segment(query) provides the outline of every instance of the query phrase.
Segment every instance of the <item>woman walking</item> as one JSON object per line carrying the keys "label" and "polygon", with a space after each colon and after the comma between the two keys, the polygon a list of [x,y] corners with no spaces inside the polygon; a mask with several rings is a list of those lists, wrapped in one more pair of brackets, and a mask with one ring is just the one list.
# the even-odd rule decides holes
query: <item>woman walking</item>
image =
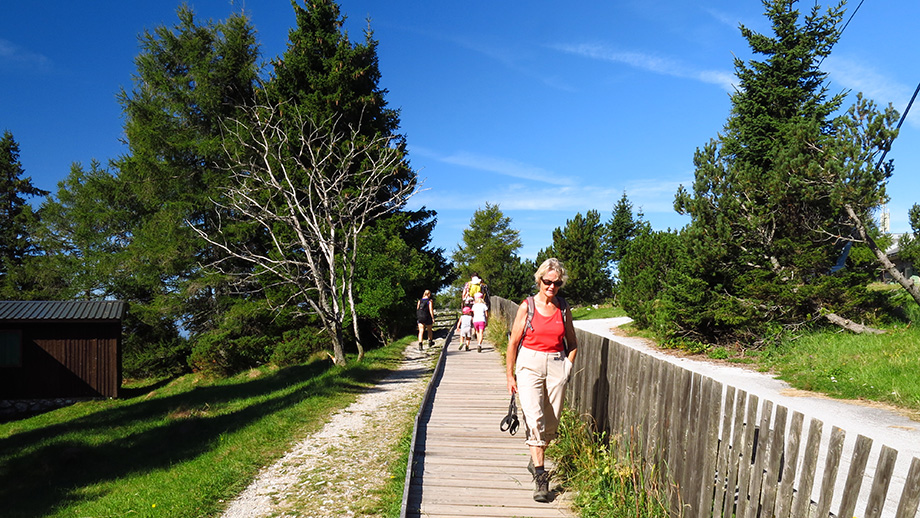
{"label": "woman walking", "polygon": [[429,345],[433,345],[433,323],[434,319],[433,310],[433,305],[430,290],[425,290],[422,298],[417,303],[418,342],[419,351],[423,350],[423,334],[427,330]]}
{"label": "woman walking", "polygon": [[[518,393],[527,431],[526,443],[530,450],[530,462],[528,466],[535,482],[534,501],[547,502],[552,500],[549,488],[549,473],[544,469],[545,448],[556,436],[564,398],[566,383],[577,353],[577,341],[570,311],[563,298],[556,295],[567,279],[565,268],[558,259],[552,258],[543,262],[534,275],[538,292],[520,305],[513,324],[507,352],[507,383],[510,394]],[[527,325],[529,304],[533,304],[531,322]]]}

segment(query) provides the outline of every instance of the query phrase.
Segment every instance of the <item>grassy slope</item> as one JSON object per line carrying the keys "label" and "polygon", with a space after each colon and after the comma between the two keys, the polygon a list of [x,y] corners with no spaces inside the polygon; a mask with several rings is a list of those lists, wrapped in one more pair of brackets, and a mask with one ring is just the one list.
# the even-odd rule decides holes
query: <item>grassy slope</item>
{"label": "grassy slope", "polygon": [[284,453],[292,442],[322,426],[325,415],[352,402],[359,391],[397,366],[407,339],[370,353],[364,362],[343,368],[333,367],[325,359],[285,369],[260,368],[228,379],[214,380],[194,375],[130,389],[123,399],[84,402],[28,419],[0,424],[0,496],[4,517],[73,516],[150,516],[193,517],[217,515],[225,500],[239,493],[260,469]]}

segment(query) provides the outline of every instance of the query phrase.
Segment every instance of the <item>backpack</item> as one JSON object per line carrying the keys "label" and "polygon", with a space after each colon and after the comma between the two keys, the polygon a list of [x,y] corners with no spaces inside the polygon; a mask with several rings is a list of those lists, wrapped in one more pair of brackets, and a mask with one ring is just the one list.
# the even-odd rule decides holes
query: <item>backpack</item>
{"label": "backpack", "polygon": [[420,299],[418,304],[417,313],[417,321],[423,321],[430,317],[429,312],[428,303],[430,299]]}
{"label": "backpack", "polygon": [[[521,348],[526,334],[529,330],[533,330],[532,322],[535,310],[534,297],[533,295],[527,297],[526,301],[527,305],[527,314],[524,327],[518,347],[518,351]],[[568,305],[564,298],[556,296],[559,308],[562,313],[562,317],[564,326],[567,324],[566,315],[566,310],[568,309]],[[568,351],[567,345],[564,338],[563,340],[564,346],[564,351]]]}
{"label": "backpack", "polygon": [[470,283],[468,290],[468,296],[471,298],[475,298],[475,294],[480,292],[481,290],[481,286],[480,284],[476,284]]}

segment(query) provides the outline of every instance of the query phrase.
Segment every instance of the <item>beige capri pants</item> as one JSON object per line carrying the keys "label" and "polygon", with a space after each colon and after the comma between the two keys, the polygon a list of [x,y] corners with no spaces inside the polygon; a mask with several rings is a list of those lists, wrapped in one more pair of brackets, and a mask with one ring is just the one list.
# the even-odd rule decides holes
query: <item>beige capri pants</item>
{"label": "beige capri pants", "polygon": [[564,352],[549,353],[536,351],[522,346],[518,351],[515,369],[519,399],[524,418],[524,424],[527,431],[526,445],[545,447],[556,437],[564,399],[566,383],[573,364],[566,356]]}

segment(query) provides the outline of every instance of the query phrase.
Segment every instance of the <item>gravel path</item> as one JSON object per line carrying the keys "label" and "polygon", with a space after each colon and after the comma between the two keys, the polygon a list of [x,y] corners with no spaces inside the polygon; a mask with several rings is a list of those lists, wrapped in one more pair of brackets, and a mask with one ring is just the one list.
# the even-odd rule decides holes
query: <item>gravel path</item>
{"label": "gravel path", "polygon": [[333,415],[322,429],[306,438],[272,466],[265,469],[245,491],[229,504],[222,518],[301,517],[353,517],[368,516],[366,509],[375,502],[375,492],[386,484],[393,459],[389,453],[415,417],[436,355],[443,340],[438,340],[435,347],[420,353],[414,344],[406,349],[403,365],[345,409]]}

